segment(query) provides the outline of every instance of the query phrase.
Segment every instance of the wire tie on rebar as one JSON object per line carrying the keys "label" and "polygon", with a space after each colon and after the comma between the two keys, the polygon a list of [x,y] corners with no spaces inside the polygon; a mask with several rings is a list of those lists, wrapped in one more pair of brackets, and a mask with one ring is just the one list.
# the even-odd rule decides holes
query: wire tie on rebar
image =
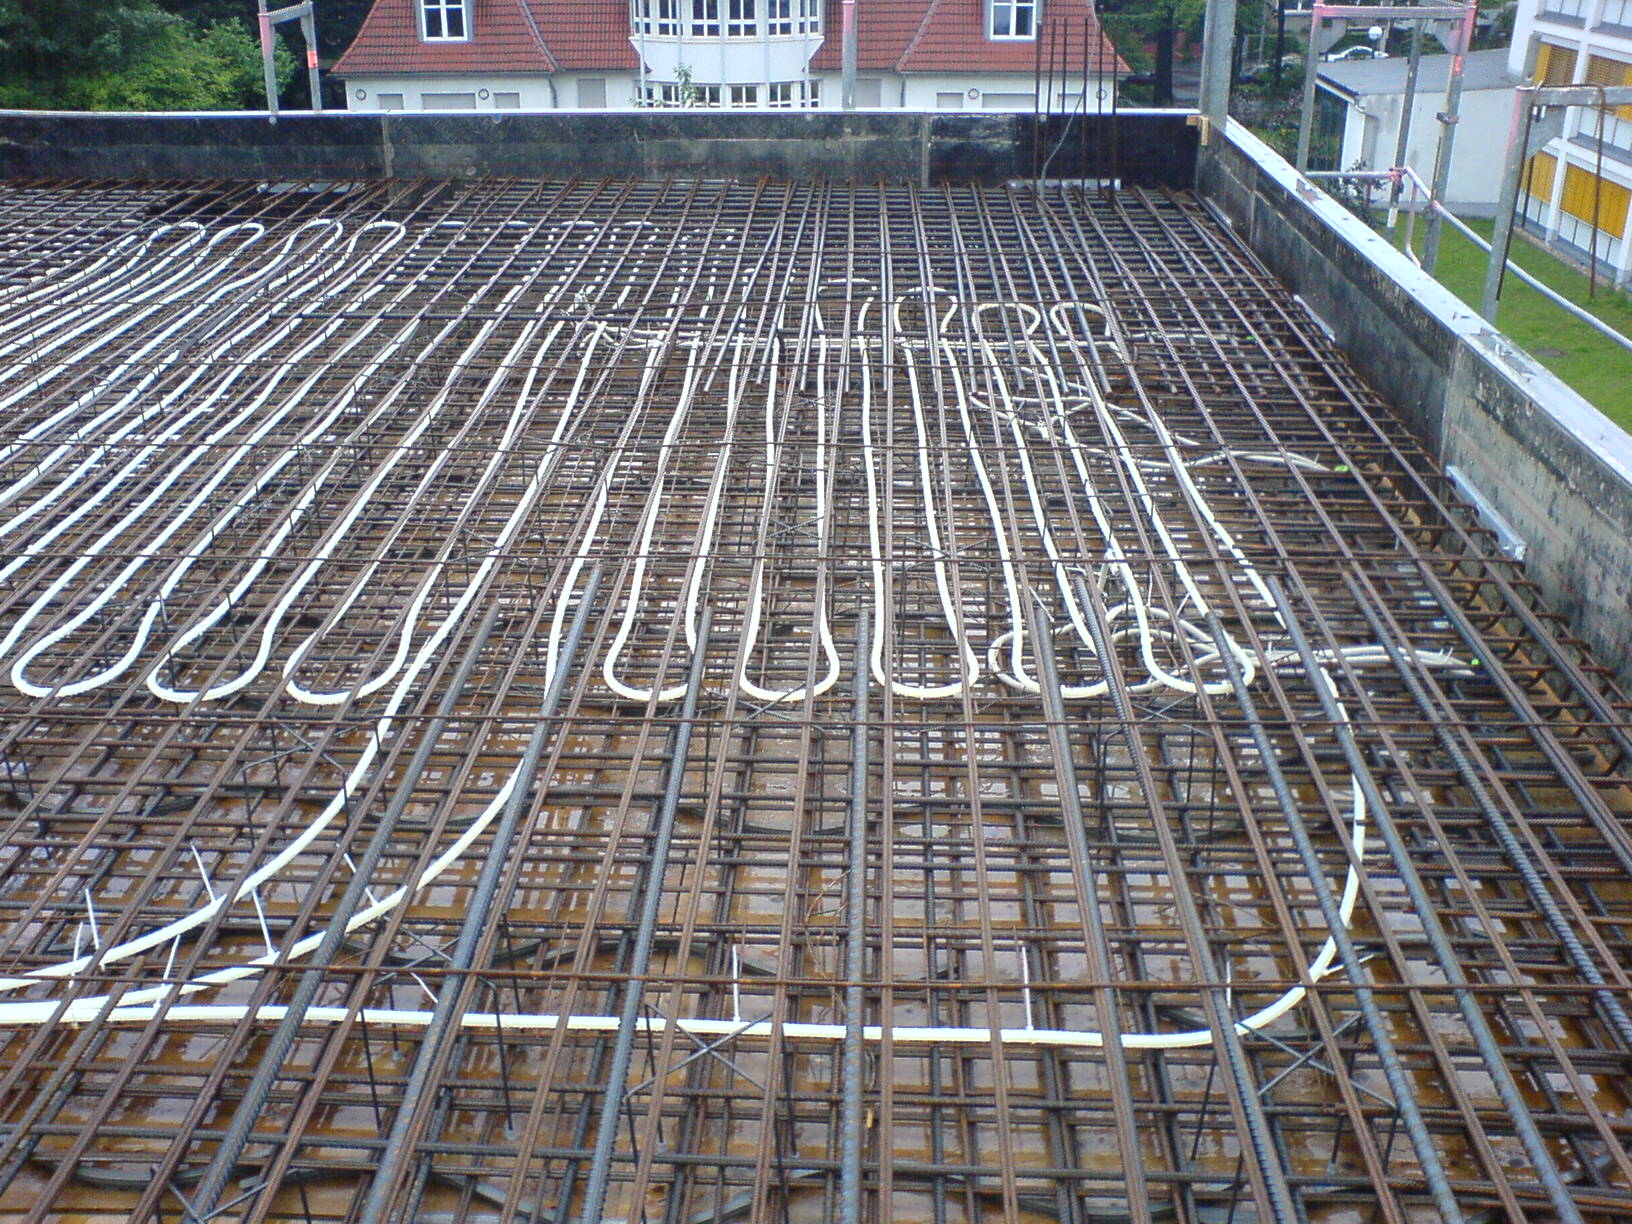
{"label": "wire tie on rebar", "polygon": [[271,936],[268,922],[258,892],[258,888],[252,888],[250,892],[251,898],[259,920],[268,957],[274,956],[276,951]]}
{"label": "wire tie on rebar", "polygon": [[83,891],[89,917],[89,926],[93,949],[100,950],[101,944],[95,909],[91,891],[88,887]]}
{"label": "wire tie on rebar", "polygon": [[731,948],[732,968],[732,989],[733,1022],[741,1023],[740,988],[740,958],[739,945],[733,943]]}
{"label": "wire tie on rebar", "polygon": [[1029,971],[1029,960],[1023,943],[1017,940],[1016,947],[1020,968],[1022,983],[1022,992],[1026,1017],[1025,1027],[1028,1032],[1035,1029],[1033,1014],[1031,983],[1031,979]]}
{"label": "wire tie on rebar", "polygon": [[207,894],[213,905],[217,900],[206,869],[196,844],[190,843],[190,849],[199,870]]}

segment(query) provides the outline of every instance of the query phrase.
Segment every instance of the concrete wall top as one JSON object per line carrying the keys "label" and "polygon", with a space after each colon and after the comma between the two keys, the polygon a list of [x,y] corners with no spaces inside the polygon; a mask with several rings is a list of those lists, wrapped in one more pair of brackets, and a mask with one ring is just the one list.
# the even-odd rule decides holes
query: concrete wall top
{"label": "concrete wall top", "polygon": [[1199,158],[1197,188],[1223,213],[1262,261],[1306,303],[1370,384],[1392,402],[1410,429],[1446,466],[1455,466],[1527,545],[1526,573],[1603,661],[1632,683],[1632,438],[1601,413],[1237,123],[1231,121]]}
{"label": "concrete wall top", "polygon": [[997,182],[1033,175],[1045,156],[1053,177],[1120,177],[1135,182],[1188,186],[1193,179],[1197,138],[1183,111],[1146,111],[1069,117],[1003,113],[672,110],[639,111],[327,114],[285,113],[274,126],[264,113],[168,114],[81,114],[0,110],[0,178],[374,179],[387,177],[578,176],[793,179],[823,177],[860,181]]}

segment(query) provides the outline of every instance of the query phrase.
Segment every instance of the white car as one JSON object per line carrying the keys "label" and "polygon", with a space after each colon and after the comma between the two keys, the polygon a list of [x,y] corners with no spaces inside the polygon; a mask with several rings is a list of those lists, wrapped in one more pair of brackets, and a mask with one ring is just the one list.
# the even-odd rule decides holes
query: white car
{"label": "white car", "polygon": [[1329,52],[1322,58],[1327,62],[1357,60],[1386,59],[1390,57],[1387,51],[1365,45],[1355,45],[1339,51]]}

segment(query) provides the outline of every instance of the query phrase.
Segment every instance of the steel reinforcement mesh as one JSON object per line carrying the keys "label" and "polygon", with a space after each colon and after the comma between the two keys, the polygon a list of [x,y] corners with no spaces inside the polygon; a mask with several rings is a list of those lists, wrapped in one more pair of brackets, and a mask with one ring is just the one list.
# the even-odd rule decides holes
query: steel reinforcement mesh
{"label": "steel reinforcement mesh", "polygon": [[1626,704],[1308,317],[1192,195],[1127,191],[505,181],[371,184],[7,184],[0,199],[0,1220],[1055,1222],[1632,1220],[1632,758]]}

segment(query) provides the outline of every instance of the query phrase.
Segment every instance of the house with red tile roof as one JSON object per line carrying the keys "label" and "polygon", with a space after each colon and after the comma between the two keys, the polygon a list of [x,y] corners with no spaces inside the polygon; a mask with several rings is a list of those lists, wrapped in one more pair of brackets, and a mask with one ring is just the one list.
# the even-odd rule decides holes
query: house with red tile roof
{"label": "house with red tile roof", "polygon": [[[842,0],[582,0],[571,6],[548,0],[377,0],[337,67],[352,111],[546,110],[620,110],[651,106],[838,109],[843,106]],[[1102,32],[1091,0],[852,0],[858,52],[854,104],[858,109],[1069,111],[1108,109],[1116,78],[1129,71]]]}

